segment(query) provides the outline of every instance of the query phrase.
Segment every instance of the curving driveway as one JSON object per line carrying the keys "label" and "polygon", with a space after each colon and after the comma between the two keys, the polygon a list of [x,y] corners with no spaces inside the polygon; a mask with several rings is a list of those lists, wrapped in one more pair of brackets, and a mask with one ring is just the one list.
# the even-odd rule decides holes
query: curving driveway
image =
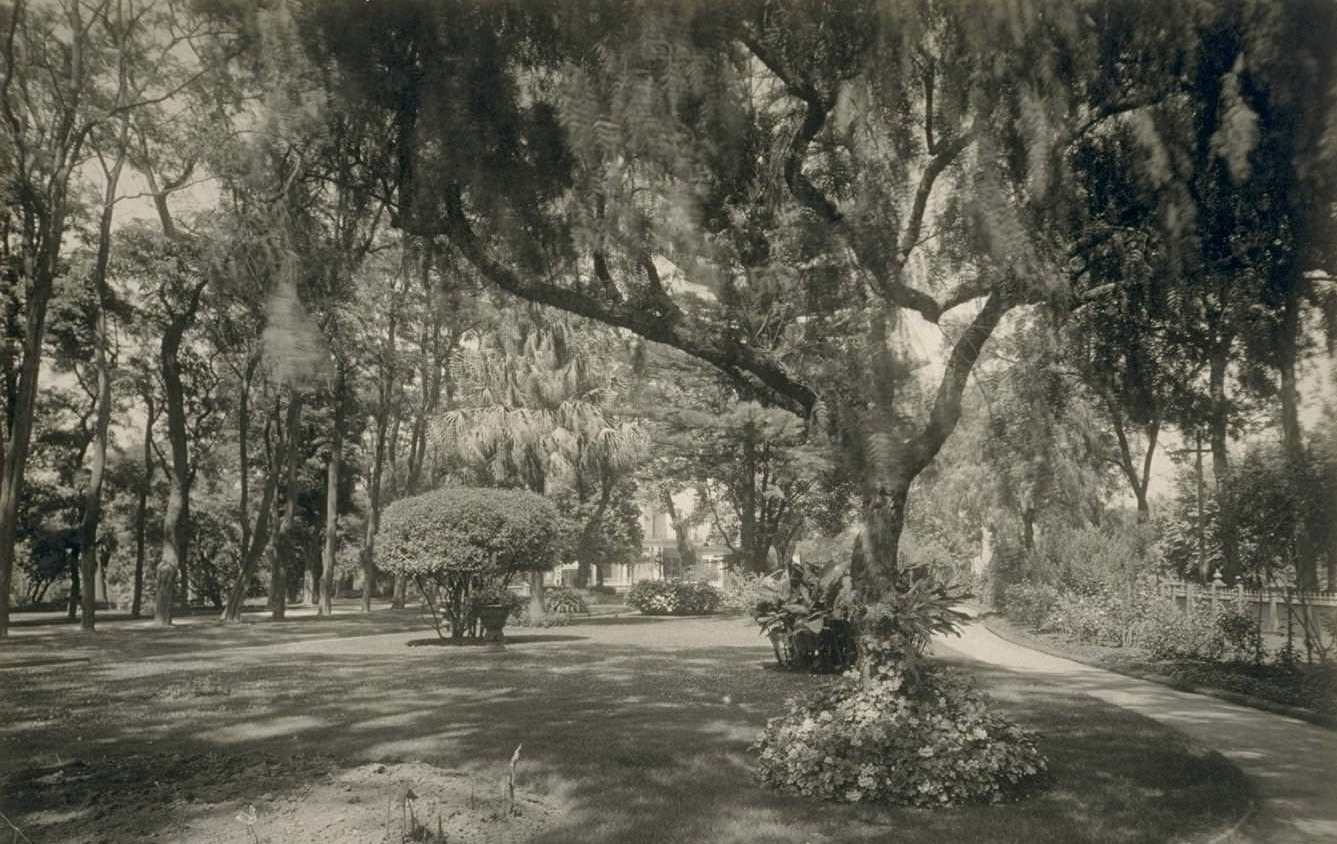
{"label": "curving driveway", "polygon": [[937,646],[975,660],[1093,696],[1170,725],[1234,761],[1256,784],[1261,804],[1239,829],[1220,839],[1220,844],[1326,844],[1337,842],[1337,733],[1305,722],[1144,681],[1039,652],[1003,640],[976,622],[965,626],[960,637],[938,637]]}

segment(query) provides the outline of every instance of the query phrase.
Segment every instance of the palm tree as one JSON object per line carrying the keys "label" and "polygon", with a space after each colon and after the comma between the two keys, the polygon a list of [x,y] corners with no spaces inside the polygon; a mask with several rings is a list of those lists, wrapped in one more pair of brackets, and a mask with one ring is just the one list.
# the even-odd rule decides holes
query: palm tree
{"label": "palm tree", "polygon": [[[648,438],[637,421],[615,418],[612,410],[621,368],[615,334],[589,326],[574,327],[571,317],[528,306],[478,342],[475,347],[457,357],[455,366],[462,393],[473,392],[474,400],[445,414],[437,431],[444,448],[488,484],[520,486],[546,496],[561,490],[573,492],[578,502],[590,506],[573,550],[579,563],[578,584],[587,583],[591,572],[587,552],[598,531],[616,485],[633,470],[647,451]],[[543,613],[541,574],[531,580],[531,612],[536,618]]]}

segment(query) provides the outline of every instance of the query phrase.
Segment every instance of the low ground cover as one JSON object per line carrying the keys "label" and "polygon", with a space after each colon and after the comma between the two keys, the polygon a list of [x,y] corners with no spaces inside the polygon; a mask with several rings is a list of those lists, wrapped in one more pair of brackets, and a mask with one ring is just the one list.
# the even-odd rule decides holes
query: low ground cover
{"label": "low ground cover", "polygon": [[[1000,713],[1036,732],[1053,780],[1043,792],[1013,804],[934,811],[826,803],[777,793],[756,783],[750,746],[788,697],[824,680],[773,670],[771,648],[743,618],[600,617],[553,630],[521,630],[506,650],[406,647],[424,632],[412,611],[382,611],[365,620],[355,616],[274,624],[187,626],[155,636],[145,629],[85,637],[64,628],[24,632],[4,645],[10,668],[0,669],[0,808],[35,842],[131,841],[224,842],[262,841],[348,844],[395,839],[414,823],[429,837],[438,821],[451,842],[792,842],[879,841],[938,842],[979,840],[983,828],[991,841],[1117,842],[1203,840],[1241,814],[1252,795],[1235,766],[1152,721],[1081,695],[973,664],[959,663],[996,699]],[[31,665],[25,655],[50,652],[70,642],[80,663]],[[515,814],[504,803],[502,785],[513,753],[520,745]]]}

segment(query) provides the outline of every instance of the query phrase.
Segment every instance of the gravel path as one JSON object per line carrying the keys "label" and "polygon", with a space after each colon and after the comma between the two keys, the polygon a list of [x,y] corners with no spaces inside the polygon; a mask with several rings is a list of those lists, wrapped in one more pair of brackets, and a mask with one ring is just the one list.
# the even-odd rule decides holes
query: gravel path
{"label": "gravel path", "polygon": [[1270,844],[1330,844],[1337,841],[1337,733],[1305,722],[1136,679],[1025,648],[1002,639],[979,624],[966,625],[962,636],[940,638],[936,644],[971,659],[1029,675],[1072,691],[1079,691],[1136,712],[1173,727],[1233,760],[1256,784],[1262,805],[1244,826],[1222,842]]}

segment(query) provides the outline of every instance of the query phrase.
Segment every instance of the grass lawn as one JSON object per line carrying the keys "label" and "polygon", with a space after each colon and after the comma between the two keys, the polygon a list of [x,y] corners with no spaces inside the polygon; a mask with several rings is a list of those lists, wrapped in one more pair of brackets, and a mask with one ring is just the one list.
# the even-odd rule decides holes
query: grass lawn
{"label": "grass lawn", "polygon": [[[1235,766],[1154,722],[1102,702],[1005,672],[970,668],[1006,714],[1037,731],[1053,772],[1050,788],[1026,801],[1002,806],[935,811],[818,803],[765,790],[753,782],[748,745],[787,697],[819,680],[773,671],[771,649],[743,619],[596,618],[564,628],[517,630],[505,652],[436,645],[411,612],[380,611],[369,618],[354,616],[232,626],[197,624],[170,630],[116,628],[87,637],[67,628],[25,631],[0,645],[0,809],[34,842],[161,841],[349,844],[404,840],[413,828],[429,841],[440,823],[450,842],[785,842],[1129,842],[1204,841],[1239,818],[1252,801],[1249,785]],[[514,810],[501,797],[509,760],[520,744]]]}

